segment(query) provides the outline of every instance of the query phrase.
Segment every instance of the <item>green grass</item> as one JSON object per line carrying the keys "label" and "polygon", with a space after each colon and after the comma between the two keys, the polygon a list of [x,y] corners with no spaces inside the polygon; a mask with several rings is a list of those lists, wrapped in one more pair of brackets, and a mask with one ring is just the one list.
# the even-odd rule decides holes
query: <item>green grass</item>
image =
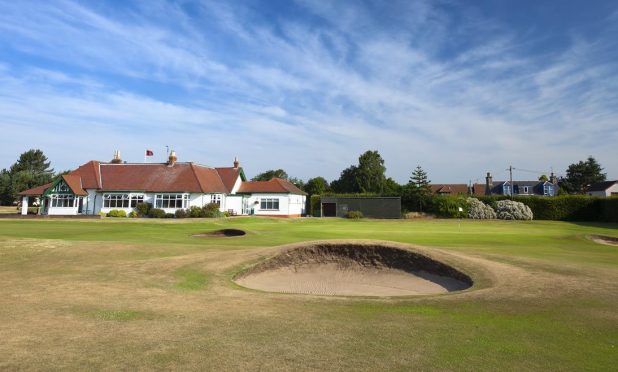
{"label": "green grass", "polygon": [[[589,234],[618,236],[618,224],[580,224],[546,221],[370,220],[233,218],[216,220],[115,220],[87,221],[61,220],[0,220],[0,348],[0,369],[191,369],[450,370],[614,370],[618,362],[618,247],[601,245],[586,239]],[[379,239],[413,244],[498,266],[489,287],[460,294],[385,299],[324,297],[267,293],[243,289],[229,281],[234,272],[272,253],[272,246],[321,239]],[[232,238],[196,238],[191,235],[224,228],[246,229],[247,236]],[[472,276],[481,272],[468,263]]]}

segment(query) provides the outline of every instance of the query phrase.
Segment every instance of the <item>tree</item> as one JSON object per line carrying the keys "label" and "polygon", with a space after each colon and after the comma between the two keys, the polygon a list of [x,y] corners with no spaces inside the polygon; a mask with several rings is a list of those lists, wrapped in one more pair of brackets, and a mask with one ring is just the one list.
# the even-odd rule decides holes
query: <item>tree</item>
{"label": "tree", "polygon": [[252,178],[252,181],[268,181],[274,178],[288,179],[289,177],[287,173],[282,169],[278,169],[276,170],[269,170],[259,174]]}
{"label": "tree", "polygon": [[540,176],[538,180],[541,182],[545,182],[549,181],[549,179],[547,175],[544,174]]}
{"label": "tree", "polygon": [[332,182],[331,187],[335,192],[342,193],[376,193],[381,194],[384,190],[386,182],[384,161],[377,151],[367,151],[359,157],[358,166],[353,165],[343,170],[339,179]]}
{"label": "tree", "polygon": [[602,182],[606,180],[606,174],[602,173],[603,169],[597,161],[591,156],[589,156],[586,161],[582,161],[569,165],[566,172],[566,177],[564,180],[564,187],[571,193],[576,193],[583,194],[590,185],[598,182]]}
{"label": "tree", "polygon": [[295,185],[297,187],[302,190],[304,190],[305,186],[305,184],[303,180],[299,178],[293,177],[289,177],[288,181]]}
{"label": "tree", "polygon": [[414,210],[422,211],[426,207],[429,202],[429,198],[431,194],[430,182],[427,174],[419,164],[412,173],[409,181],[405,188],[403,197],[404,201],[404,204]]}
{"label": "tree", "polygon": [[304,191],[311,195],[321,195],[325,193],[325,192],[329,190],[329,185],[327,181],[322,177],[319,176],[314,178],[309,179],[305,185]]}
{"label": "tree", "polygon": [[393,179],[389,177],[385,181],[383,195],[388,196],[401,196],[403,189],[404,188]]}
{"label": "tree", "polygon": [[5,169],[0,172],[0,203],[5,204],[11,204],[15,199],[18,193],[25,190],[51,182],[54,170],[50,168],[50,162],[40,149],[31,149],[21,154],[17,162],[12,165],[8,171]]}

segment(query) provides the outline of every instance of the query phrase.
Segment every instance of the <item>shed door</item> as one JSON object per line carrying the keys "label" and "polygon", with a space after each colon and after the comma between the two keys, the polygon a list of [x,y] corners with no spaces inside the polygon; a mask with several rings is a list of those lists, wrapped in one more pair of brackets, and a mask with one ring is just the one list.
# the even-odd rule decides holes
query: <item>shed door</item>
{"label": "shed door", "polygon": [[336,203],[322,203],[322,216],[325,217],[336,217]]}

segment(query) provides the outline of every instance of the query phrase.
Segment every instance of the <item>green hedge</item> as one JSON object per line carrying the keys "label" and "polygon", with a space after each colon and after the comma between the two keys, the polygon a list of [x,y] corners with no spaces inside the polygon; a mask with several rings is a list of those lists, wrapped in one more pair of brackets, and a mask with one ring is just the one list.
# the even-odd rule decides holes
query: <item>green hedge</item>
{"label": "green hedge", "polygon": [[[515,197],[514,200],[524,203],[531,209],[536,220],[586,221],[591,222],[618,222],[618,198],[600,198],[581,195],[563,195],[565,196],[547,197]],[[477,198],[490,206],[495,207],[495,201],[502,200],[509,198],[502,196],[481,196]]]}

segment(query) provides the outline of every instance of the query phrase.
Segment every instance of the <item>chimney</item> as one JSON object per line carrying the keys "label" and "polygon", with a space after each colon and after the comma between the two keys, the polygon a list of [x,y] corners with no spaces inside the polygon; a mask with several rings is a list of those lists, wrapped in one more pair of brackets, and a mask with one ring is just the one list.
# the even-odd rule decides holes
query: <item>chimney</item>
{"label": "chimney", "polygon": [[557,185],[558,183],[558,179],[553,172],[551,172],[549,180],[552,184]]}
{"label": "chimney", "polygon": [[491,190],[493,187],[493,180],[490,172],[487,172],[486,178],[485,193],[487,195],[491,195]]}
{"label": "chimney", "polygon": [[238,169],[239,167],[239,162],[237,157],[236,156],[233,163],[234,169]]}
{"label": "chimney", "polygon": [[113,158],[111,161],[112,164],[121,164],[122,162],[121,156],[120,155],[120,151],[115,149]]}
{"label": "chimney", "polygon": [[168,162],[168,166],[172,166],[176,163],[177,159],[176,154],[174,150],[171,150],[169,155]]}

